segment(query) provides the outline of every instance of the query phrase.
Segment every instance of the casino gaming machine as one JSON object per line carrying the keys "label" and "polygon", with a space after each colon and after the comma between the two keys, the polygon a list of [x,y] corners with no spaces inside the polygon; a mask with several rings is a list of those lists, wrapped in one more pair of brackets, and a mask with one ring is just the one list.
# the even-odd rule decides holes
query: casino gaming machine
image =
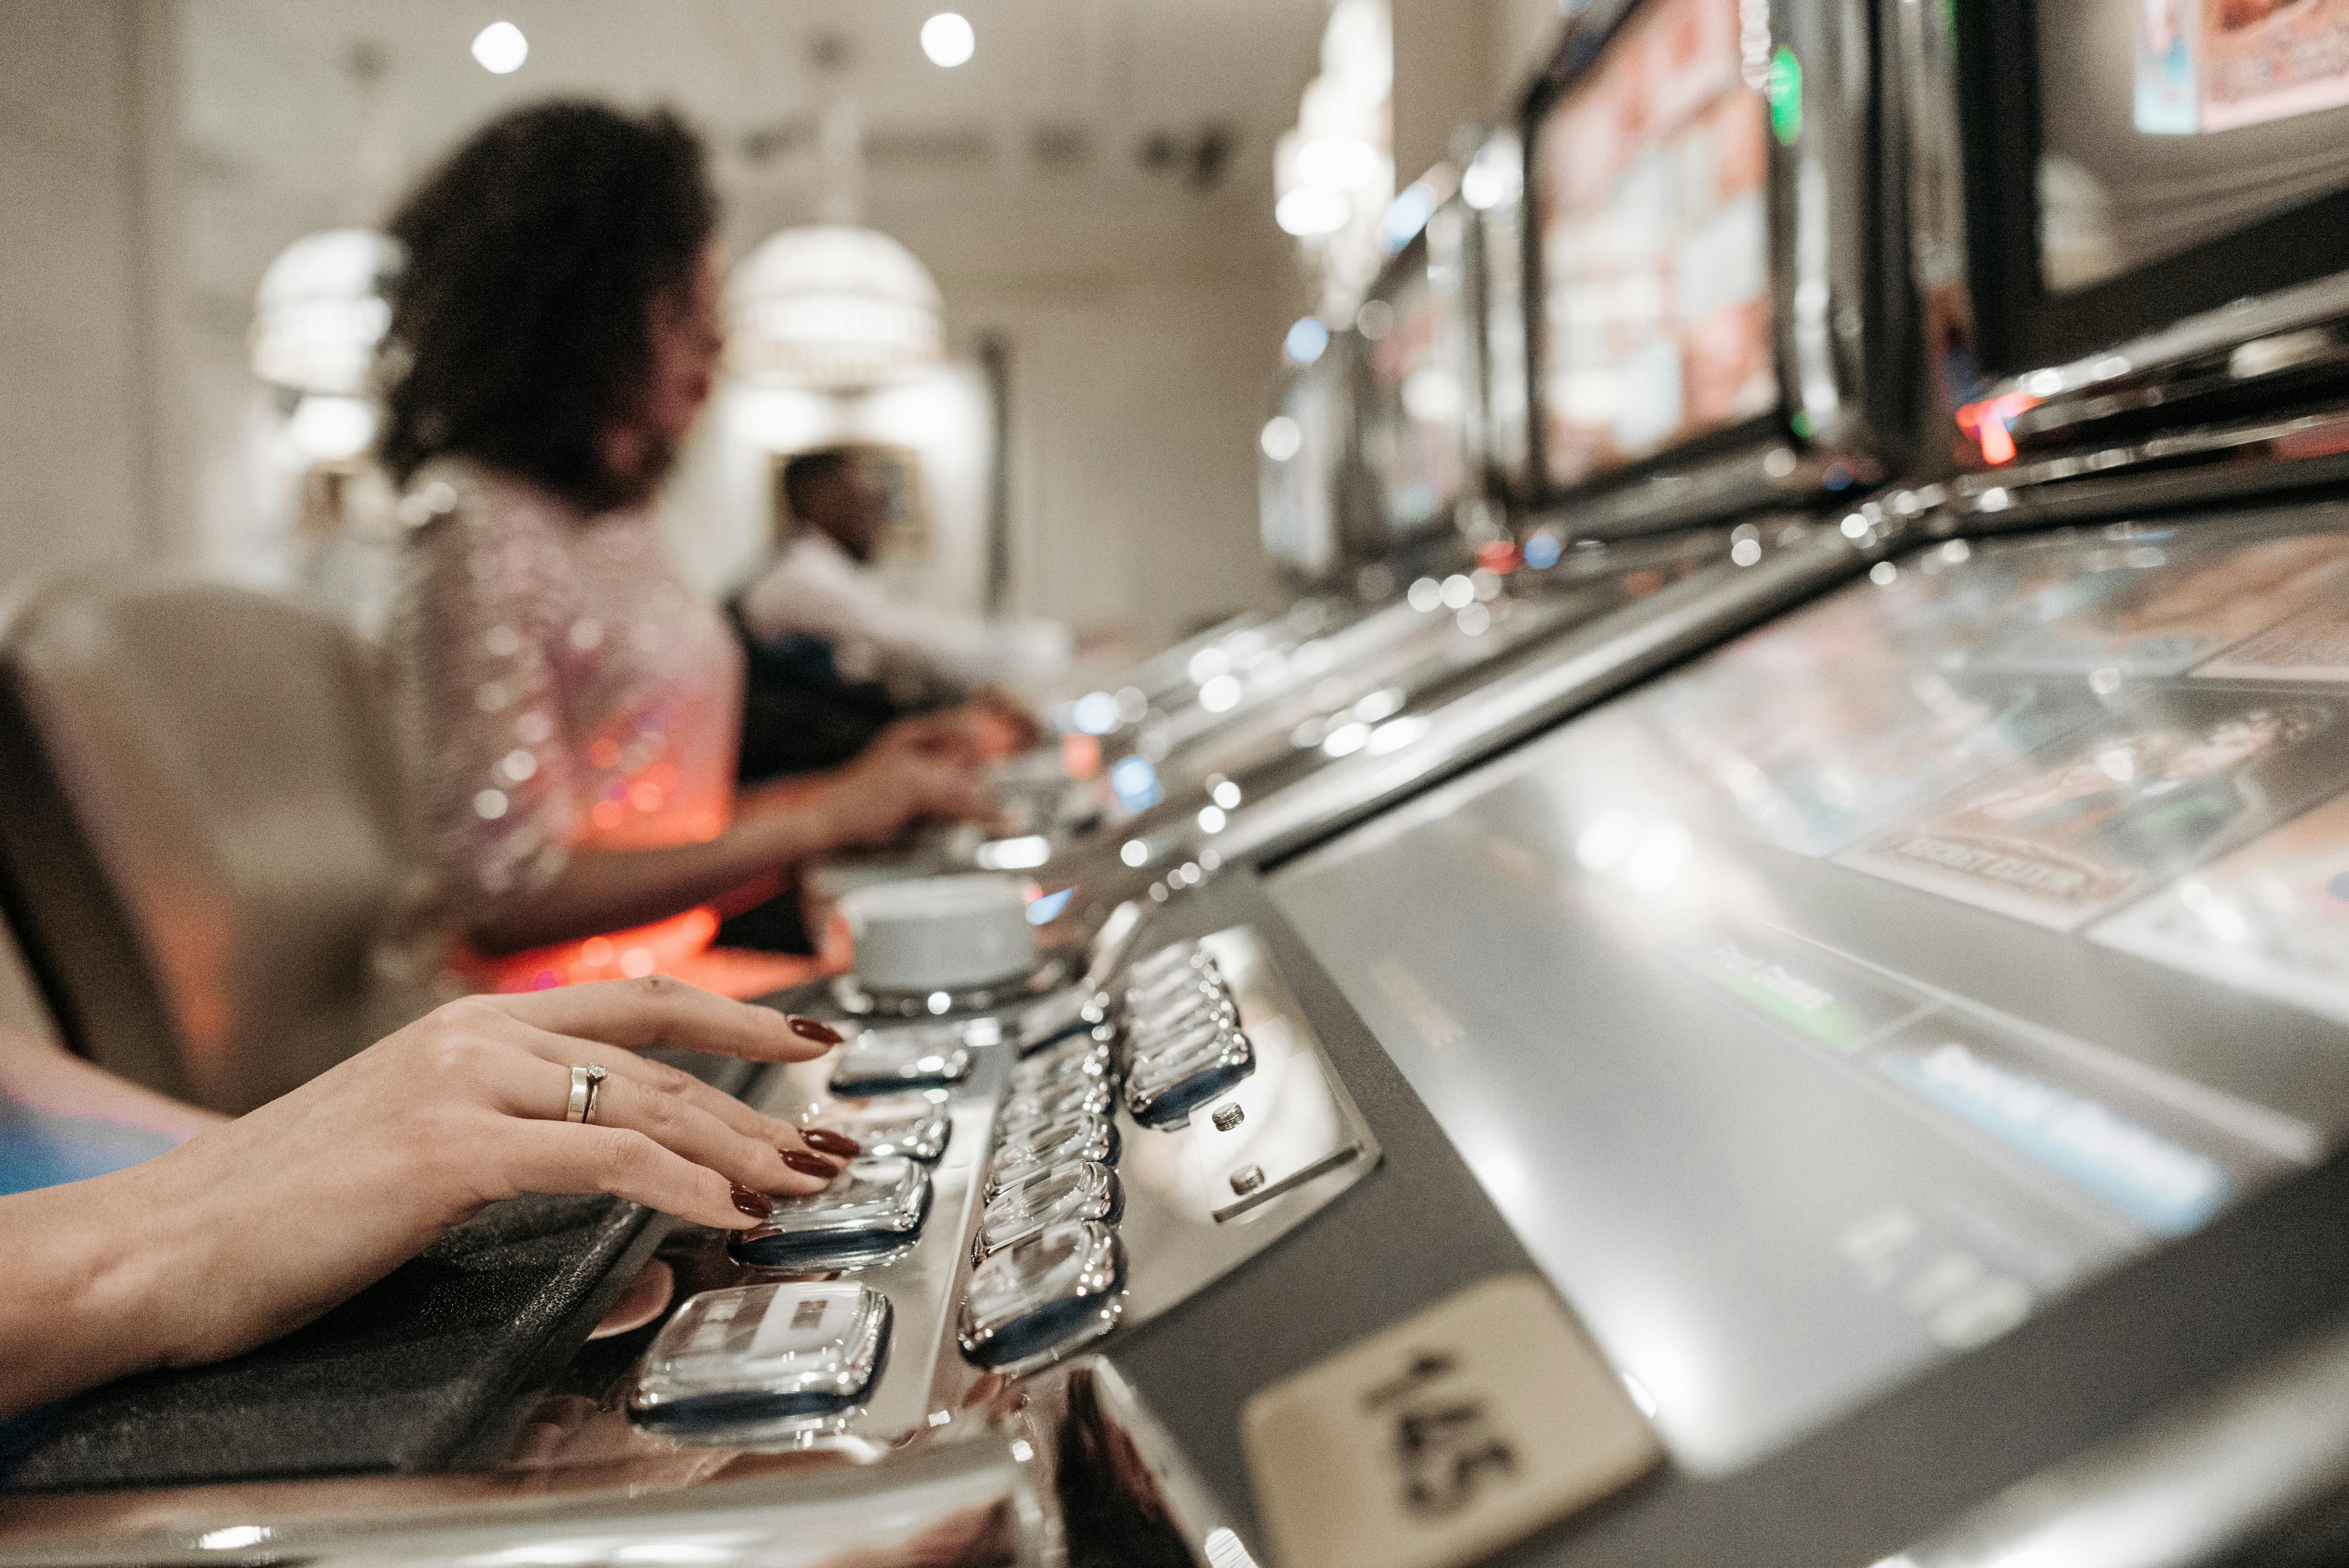
{"label": "casino gaming machine", "polygon": [[2344,512],[2349,6],[1653,0],[1581,11],[1524,108],[1526,480],[1510,542],[1575,553],[1727,527],[1732,554],[1599,614],[1475,694],[1486,723],[1339,758],[1314,779],[1371,769],[1233,855],[1124,899],[1022,974],[929,991],[849,977],[779,1001],[838,1018],[851,1038],[830,1057],[733,1083],[763,1106],[851,1130],[868,1152],[834,1188],[730,1239],[589,1201],[496,1211],[314,1328],[236,1364],[114,1386],[12,1429],[0,1562],[854,1563],[2191,1564],[2338,1560],[2349,1468],[2349,512]]}
{"label": "casino gaming machine", "polygon": [[[1355,526],[1382,538],[1423,625],[1377,656],[1332,661],[1247,715],[1150,756],[1153,804],[1036,864],[1035,877],[1090,925],[1127,897],[1163,899],[1235,861],[1282,855],[1527,737],[1601,695],[1867,567],[1874,542],[1844,532],[1839,519],[1872,481],[1907,463],[1920,424],[1909,391],[1918,357],[1905,247],[1878,219],[1889,188],[1907,179],[1885,129],[1898,106],[1882,88],[1863,7],[1684,5],[1599,8],[1576,22],[1512,128],[1464,139],[1458,184],[1402,242],[1363,306],[1351,346],[1363,502]],[[1482,542],[1472,563],[1422,573],[1405,563],[1431,531]]]}

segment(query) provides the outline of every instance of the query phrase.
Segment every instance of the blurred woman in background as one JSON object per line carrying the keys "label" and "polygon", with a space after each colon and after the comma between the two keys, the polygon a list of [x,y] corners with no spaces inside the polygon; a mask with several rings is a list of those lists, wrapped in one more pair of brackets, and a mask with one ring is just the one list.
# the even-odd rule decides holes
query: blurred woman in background
{"label": "blurred woman in background", "polygon": [[[727,951],[718,907],[740,911],[788,892],[795,867],[823,851],[887,841],[917,818],[983,816],[988,806],[951,722],[889,732],[838,775],[787,796],[735,795],[742,655],[718,612],[690,593],[666,562],[649,505],[707,399],[720,349],[715,202],[693,133],[666,112],[634,118],[590,102],[552,102],[504,116],[467,141],[409,198],[389,226],[406,253],[387,345],[385,462],[405,491],[400,515],[409,531],[388,642],[409,789],[456,966],[476,983],[504,991],[658,970],[741,995],[805,978],[807,968]],[[750,929],[773,931],[771,909]]]}

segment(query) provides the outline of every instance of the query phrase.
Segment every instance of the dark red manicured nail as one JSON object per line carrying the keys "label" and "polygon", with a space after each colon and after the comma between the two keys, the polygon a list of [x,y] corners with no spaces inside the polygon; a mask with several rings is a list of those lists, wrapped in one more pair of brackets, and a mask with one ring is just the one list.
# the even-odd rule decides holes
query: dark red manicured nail
{"label": "dark red manicured nail", "polygon": [[838,1045],[845,1037],[839,1030],[818,1020],[797,1015],[786,1015],[786,1022],[792,1031],[804,1039],[828,1047]]}
{"label": "dark red manicured nail", "polygon": [[771,1202],[766,1197],[737,1184],[731,1187],[731,1197],[735,1207],[745,1215],[762,1220],[769,1218],[771,1212]]}
{"label": "dark red manicured nail", "polygon": [[846,1135],[823,1128],[802,1129],[801,1135],[807,1146],[822,1153],[844,1158],[852,1158],[863,1152],[861,1143]]}
{"label": "dark red manicured nail", "polygon": [[811,1153],[797,1150],[781,1151],[781,1159],[791,1169],[806,1175],[820,1177],[828,1181],[839,1175],[840,1167],[831,1161]]}

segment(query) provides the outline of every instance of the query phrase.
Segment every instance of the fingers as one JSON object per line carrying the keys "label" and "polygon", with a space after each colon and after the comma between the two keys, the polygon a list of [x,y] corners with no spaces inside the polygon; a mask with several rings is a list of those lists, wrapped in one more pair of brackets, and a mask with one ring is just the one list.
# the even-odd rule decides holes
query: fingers
{"label": "fingers", "polygon": [[510,1019],[504,1022],[514,1042],[542,1060],[562,1066],[598,1062],[616,1077],[627,1078],[651,1092],[667,1093],[712,1116],[739,1133],[761,1140],[783,1150],[809,1147],[796,1124],[761,1113],[740,1099],[705,1083],[682,1070],[586,1039],[554,1034]]}
{"label": "fingers", "polygon": [[635,1050],[657,1043],[764,1061],[795,1061],[813,1058],[839,1041],[838,1034],[823,1026],[768,1008],[728,999],[664,975],[610,981],[487,999],[509,1016],[542,1030]]}
{"label": "fingers", "polygon": [[927,815],[982,822],[992,820],[999,811],[999,805],[976,775],[965,769],[933,765],[919,782],[918,796],[920,812]]}
{"label": "fingers", "polygon": [[[437,1160],[481,1197],[512,1191],[614,1192],[706,1224],[740,1226],[748,1211],[735,1203],[734,1191],[793,1197],[820,1191],[839,1174],[843,1161],[816,1154],[799,1130],[760,1114],[686,1075],[601,1042],[554,1034],[514,1017],[515,1012],[560,1013],[561,993],[543,993],[508,1007],[477,997],[442,1008],[419,1026],[423,1062],[407,1064],[440,1094],[492,1115],[479,1134],[439,1139]],[[667,1032],[678,1010],[711,1002],[733,1010],[739,1006],[674,984],[667,987],[619,985],[585,988],[607,993],[592,1015],[621,1025],[610,1032],[631,1042]],[[565,1121],[574,1067],[593,1062],[605,1067],[592,1125]],[[812,1051],[821,1042],[791,1033],[780,1015],[767,1014],[771,1026]],[[611,1007],[634,993],[637,1006]],[[549,1130],[572,1141],[549,1143]]]}
{"label": "fingers", "polygon": [[[626,1077],[606,1079],[596,1100],[595,1128],[629,1130],[645,1135],[667,1150],[753,1191],[797,1196],[820,1191],[839,1172],[839,1165],[808,1150],[795,1136],[789,1147],[737,1130],[711,1112],[674,1095]],[[534,1064],[552,1078],[567,1076],[548,1064]]]}
{"label": "fingers", "polygon": [[[595,1099],[593,1127],[635,1130],[678,1155],[755,1191],[795,1195],[819,1191],[838,1172],[839,1165],[811,1152],[795,1135],[787,1145],[735,1129],[719,1117],[680,1097],[626,1076],[607,1076]],[[578,1126],[564,1119],[571,1078],[569,1066],[515,1050],[496,1065],[482,1085],[492,1104],[513,1122],[551,1119],[566,1126]]]}
{"label": "fingers", "polygon": [[605,1193],[660,1210],[691,1222],[729,1230],[749,1229],[758,1220],[734,1204],[730,1181],[718,1171],[697,1164],[634,1129],[510,1118],[501,1147],[503,1182],[513,1192]]}
{"label": "fingers", "polygon": [[885,735],[892,748],[927,757],[947,759],[967,767],[976,767],[986,761],[986,736],[972,716],[958,709],[921,716],[896,721]]}

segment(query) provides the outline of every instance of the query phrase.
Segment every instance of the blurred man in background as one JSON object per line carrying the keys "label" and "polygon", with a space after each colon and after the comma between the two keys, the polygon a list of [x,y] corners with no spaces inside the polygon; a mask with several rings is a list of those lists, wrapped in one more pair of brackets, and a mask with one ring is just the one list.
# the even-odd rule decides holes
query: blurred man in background
{"label": "blurred man in background", "polygon": [[[970,703],[1003,732],[997,738],[1005,751],[1030,743],[1037,730],[1032,713],[1003,690],[1048,679],[1066,669],[1072,653],[1067,630],[1050,623],[984,621],[897,599],[874,569],[889,525],[888,495],[864,458],[853,449],[830,448],[799,454],[784,467],[781,484],[796,531],[772,563],[740,595],[733,607],[754,665],[742,765],[747,779],[771,760],[761,737],[774,729],[802,747],[825,731],[807,715],[818,709],[841,717],[844,740],[860,714],[874,732],[893,717]],[[796,724],[762,720],[761,705],[798,716]]]}

